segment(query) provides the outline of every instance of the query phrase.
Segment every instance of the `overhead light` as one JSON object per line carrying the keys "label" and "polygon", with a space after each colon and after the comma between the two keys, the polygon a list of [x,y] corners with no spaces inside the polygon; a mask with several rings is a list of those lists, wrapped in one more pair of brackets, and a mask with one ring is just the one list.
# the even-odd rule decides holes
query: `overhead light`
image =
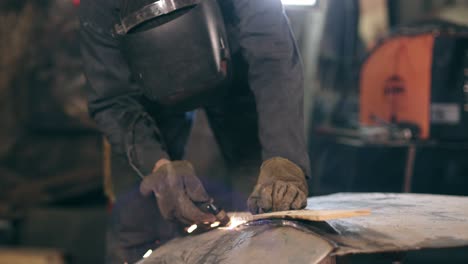
{"label": "overhead light", "polygon": [[315,6],[317,4],[317,0],[282,0],[283,5],[296,6]]}

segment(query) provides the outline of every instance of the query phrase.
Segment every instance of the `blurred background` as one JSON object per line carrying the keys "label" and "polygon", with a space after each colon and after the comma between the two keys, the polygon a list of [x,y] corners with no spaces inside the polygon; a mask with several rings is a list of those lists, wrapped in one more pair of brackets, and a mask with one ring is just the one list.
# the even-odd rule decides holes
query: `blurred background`
{"label": "blurred background", "polygon": [[[310,182],[310,194],[317,195],[339,192],[405,192],[468,195],[468,0],[283,0],[302,55],[305,73],[305,105],[306,127],[313,173]],[[34,256],[27,263],[103,263],[106,217],[113,199],[109,176],[112,172],[109,157],[110,149],[88,116],[79,46],[78,0],[1,0],[0,5],[0,140],[0,254]],[[213,178],[227,173],[203,113],[199,110],[188,147],[188,159],[194,162],[199,173]],[[203,156],[194,150],[204,149]]]}

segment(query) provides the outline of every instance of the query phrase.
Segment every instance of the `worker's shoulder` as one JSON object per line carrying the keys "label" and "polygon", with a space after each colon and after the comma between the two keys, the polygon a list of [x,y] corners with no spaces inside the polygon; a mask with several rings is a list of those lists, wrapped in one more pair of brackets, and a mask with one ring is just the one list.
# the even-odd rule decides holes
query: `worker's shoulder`
{"label": "worker's shoulder", "polygon": [[116,22],[118,18],[118,0],[80,0],[80,10],[79,15],[82,23],[92,24],[101,28],[102,29],[110,29]]}

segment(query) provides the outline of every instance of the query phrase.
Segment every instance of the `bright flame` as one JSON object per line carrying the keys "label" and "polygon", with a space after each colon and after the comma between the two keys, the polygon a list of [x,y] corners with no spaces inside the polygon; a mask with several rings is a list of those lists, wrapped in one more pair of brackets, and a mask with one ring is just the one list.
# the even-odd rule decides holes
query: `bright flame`
{"label": "bright flame", "polygon": [[189,234],[196,230],[198,227],[195,223],[194,225],[190,226],[187,230],[187,231]]}
{"label": "bright flame", "polygon": [[218,221],[214,222],[209,226],[212,228],[218,227],[220,224],[220,222]]}
{"label": "bright flame", "polygon": [[150,248],[143,256],[143,258],[147,258],[152,254],[152,250]]}
{"label": "bright flame", "polygon": [[248,221],[244,219],[239,217],[232,216],[231,218],[230,216],[230,221],[228,226],[220,228],[219,229],[227,230],[231,230],[247,222]]}

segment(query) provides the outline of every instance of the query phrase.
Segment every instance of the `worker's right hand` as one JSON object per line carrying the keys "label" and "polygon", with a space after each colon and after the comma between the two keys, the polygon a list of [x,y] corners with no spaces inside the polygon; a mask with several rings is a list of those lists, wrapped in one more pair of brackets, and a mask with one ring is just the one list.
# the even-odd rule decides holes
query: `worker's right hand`
{"label": "worker's right hand", "polygon": [[164,218],[171,221],[177,221],[189,225],[198,223],[211,222],[217,221],[214,215],[202,212],[194,203],[202,203],[210,201],[210,198],[206,192],[201,182],[196,175],[192,165],[185,160],[166,163],[158,168],[150,175],[145,177],[140,186],[140,191],[145,197],[153,193],[156,197],[157,202],[161,213]]}

